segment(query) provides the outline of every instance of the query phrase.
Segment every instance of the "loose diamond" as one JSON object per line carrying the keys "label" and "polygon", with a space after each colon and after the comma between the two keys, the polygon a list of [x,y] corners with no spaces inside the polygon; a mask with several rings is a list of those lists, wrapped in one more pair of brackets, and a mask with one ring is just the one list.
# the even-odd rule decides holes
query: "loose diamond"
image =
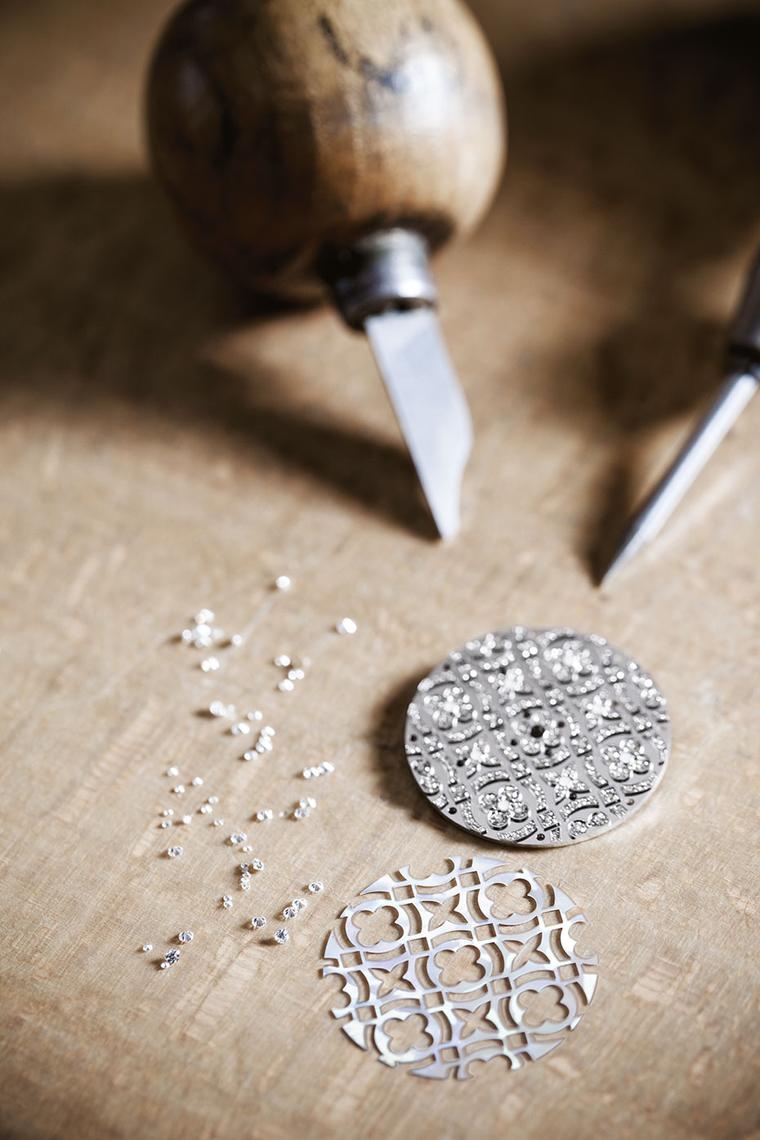
{"label": "loose diamond", "polygon": [[192,824],[192,819],[193,819],[192,815],[187,814],[182,817],[182,822],[184,825],[188,825]]}
{"label": "loose diamond", "polygon": [[251,731],[251,725],[246,721],[240,721],[232,725],[229,732],[233,735],[248,735]]}
{"label": "loose diamond", "polygon": [[275,588],[280,591],[289,591],[292,587],[292,579],[286,575],[280,575],[275,580]]}
{"label": "loose diamond", "polygon": [[352,635],[356,633],[358,629],[357,623],[351,617],[344,617],[336,623],[336,631],[341,635]]}
{"label": "loose diamond", "polygon": [[186,789],[183,784],[179,784],[173,787],[172,792],[177,795],[181,795],[185,794]]}
{"label": "loose diamond", "polygon": [[203,786],[204,782],[203,777],[197,776],[191,780],[192,786],[196,787]]}
{"label": "loose diamond", "polygon": [[295,687],[293,681],[287,678],[285,678],[278,683],[277,687],[279,691],[284,692],[289,692],[293,691]]}
{"label": "loose diamond", "polygon": [[275,930],[274,937],[275,941],[279,944],[284,944],[288,942],[289,938],[289,932],[281,927]]}
{"label": "loose diamond", "polygon": [[292,906],[299,912],[307,907],[307,901],[302,898],[295,898],[292,902]]}
{"label": "loose diamond", "polygon": [[259,753],[255,750],[246,750],[243,754],[243,759],[246,761],[250,761],[254,760]]}
{"label": "loose diamond", "polygon": [[183,853],[184,848],[180,845],[176,845],[168,848],[167,853],[169,858],[175,858],[180,857]]}
{"label": "loose diamond", "polygon": [[264,725],[261,730],[261,735],[265,737],[273,738],[276,734],[276,730],[270,725]]}
{"label": "loose diamond", "polygon": [[283,917],[287,920],[291,920],[297,918],[298,911],[296,907],[292,905],[288,905],[284,907],[282,913]]}
{"label": "loose diamond", "polygon": [[210,672],[218,671],[222,665],[216,656],[212,656],[202,660],[200,664],[201,671]]}
{"label": "loose diamond", "polygon": [[240,647],[244,642],[244,636],[239,633],[234,633],[230,638],[230,644],[234,647]]}
{"label": "loose diamond", "polygon": [[142,953],[150,953],[153,949],[153,945],[150,943],[145,943],[142,947]]}
{"label": "loose diamond", "polygon": [[213,826],[216,827],[220,827],[224,825],[224,819],[222,818],[218,818],[213,820]]}
{"label": "loose diamond", "polygon": [[164,809],[161,813],[162,816],[167,817],[172,817],[174,814],[174,810],[170,808]]}
{"label": "loose diamond", "polygon": [[171,766],[166,769],[166,775],[170,777],[175,777],[179,775],[179,770],[177,766]]}
{"label": "loose diamond", "polygon": [[207,802],[212,805],[216,805],[219,801],[219,797],[214,795],[210,796],[209,795]]}
{"label": "loose diamond", "polygon": [[251,918],[251,927],[255,929],[260,929],[267,925],[267,918],[262,915],[258,915]]}
{"label": "loose diamond", "polygon": [[208,710],[211,716],[216,717],[227,717],[234,716],[235,710],[233,705],[226,705],[223,701],[216,699],[210,703]]}
{"label": "loose diamond", "polygon": [[199,811],[203,815],[211,813],[213,809],[211,803],[205,803],[200,806]]}
{"label": "loose diamond", "polygon": [[160,827],[163,829],[171,827],[171,820],[167,819],[165,819],[160,822]]}
{"label": "loose diamond", "polygon": [[208,608],[201,608],[195,616],[194,620],[197,626],[206,624],[209,625],[215,620],[215,613]]}
{"label": "loose diamond", "polygon": [[292,663],[290,656],[281,653],[274,658],[274,665],[277,667],[286,669],[290,667]]}
{"label": "loose diamond", "polygon": [[247,837],[246,833],[242,832],[233,832],[229,837],[228,841],[230,845],[235,846],[243,843],[246,841]]}
{"label": "loose diamond", "polygon": [[309,883],[307,888],[309,892],[313,894],[320,893],[324,889],[324,885],[320,880],[316,880]]}
{"label": "loose diamond", "polygon": [[257,812],[255,817],[257,821],[262,822],[267,822],[273,820],[273,811],[270,809],[264,809]]}
{"label": "loose diamond", "polygon": [[164,957],[164,962],[160,963],[162,969],[170,967],[177,963],[180,960],[181,954],[180,950],[176,949],[172,949],[167,952]]}
{"label": "loose diamond", "polygon": [[194,936],[193,932],[188,930],[184,930],[178,934],[178,938],[179,942],[184,943],[189,943],[193,940]]}
{"label": "loose diamond", "polygon": [[250,710],[246,713],[246,718],[250,721],[261,721],[263,717],[261,710],[256,709]]}
{"label": "loose diamond", "polygon": [[232,909],[234,904],[232,897],[229,895],[224,895],[222,898],[222,905],[224,909]]}
{"label": "loose diamond", "polygon": [[253,871],[258,872],[264,870],[265,866],[262,860],[258,858],[254,858],[250,863],[250,867]]}

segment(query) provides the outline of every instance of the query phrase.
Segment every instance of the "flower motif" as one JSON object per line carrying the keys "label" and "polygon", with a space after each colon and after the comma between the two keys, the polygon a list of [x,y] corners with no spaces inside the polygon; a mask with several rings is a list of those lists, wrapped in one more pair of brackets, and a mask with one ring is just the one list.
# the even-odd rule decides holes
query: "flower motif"
{"label": "flower motif", "polygon": [[520,994],[518,1000],[524,1011],[523,1021],[528,1026],[537,1027],[548,1022],[560,1023],[566,1019],[568,1015],[567,1007],[561,1002],[562,990],[556,986],[549,986],[539,991],[533,990],[528,990]]}
{"label": "flower motif", "polygon": [[435,960],[440,970],[441,982],[447,986],[456,986],[463,982],[474,982],[479,980],[485,973],[484,969],[477,960],[478,952],[476,948],[468,945],[459,946],[456,950],[443,950],[436,956]]}
{"label": "flower motif", "polygon": [[544,653],[544,657],[558,680],[564,683],[574,682],[591,676],[594,671],[594,659],[591,651],[578,640],[570,640],[561,645],[548,648]]}
{"label": "flower motif", "polygon": [[642,743],[631,739],[625,739],[614,745],[608,745],[601,750],[602,757],[607,765],[610,776],[615,782],[623,782],[629,779],[632,773],[643,775],[649,772],[651,767],[651,762]]}
{"label": "flower motif", "polygon": [[424,703],[437,727],[445,731],[471,722],[475,715],[471,700],[467,693],[458,686],[448,686],[441,691],[431,693],[425,696]]}
{"label": "flower motif", "polygon": [[401,936],[401,928],[395,920],[397,916],[396,911],[390,907],[382,907],[374,911],[359,911],[353,917],[353,924],[358,933],[359,941],[364,947],[370,947],[382,942],[394,942]]}

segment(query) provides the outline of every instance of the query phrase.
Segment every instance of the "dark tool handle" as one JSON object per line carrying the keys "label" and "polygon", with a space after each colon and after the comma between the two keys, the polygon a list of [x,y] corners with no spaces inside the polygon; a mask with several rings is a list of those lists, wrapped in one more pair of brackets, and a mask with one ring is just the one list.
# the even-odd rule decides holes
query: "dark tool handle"
{"label": "dark tool handle", "polygon": [[760,364],[760,254],[755,259],[746,281],[744,289],[731,329],[729,340],[729,350],[732,356],[750,357],[756,364]]}
{"label": "dark tool handle", "polygon": [[[246,286],[296,295],[322,277],[334,282],[345,275],[346,255],[370,235],[401,230],[421,237],[423,252],[476,225],[492,198],[503,166],[505,147],[503,99],[495,65],[479,28],[460,0],[190,0],[174,15],[157,46],[150,73],[147,104],[150,147],[154,165],[192,238]],[[407,244],[403,254],[414,259],[415,251]]]}

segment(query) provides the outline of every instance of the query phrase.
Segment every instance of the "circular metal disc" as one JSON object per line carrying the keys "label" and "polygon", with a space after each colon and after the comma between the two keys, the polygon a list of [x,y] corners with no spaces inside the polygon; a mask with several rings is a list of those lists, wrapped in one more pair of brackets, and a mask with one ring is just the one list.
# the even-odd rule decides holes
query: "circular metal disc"
{"label": "circular metal disc", "polygon": [[543,881],[528,869],[511,870],[501,860],[478,855],[471,858],[451,857],[446,871],[419,877],[407,867],[381,877],[362,891],[360,897],[344,909],[326,944],[323,975],[338,977],[347,1001],[332,1011],[351,1040],[389,1066],[399,1066],[426,1078],[469,1078],[480,1064],[503,1057],[512,1069],[550,1054],[576,1028],[593,997],[597,982],[597,957],[586,948],[586,918],[566,892]]}
{"label": "circular metal disc", "polygon": [[662,776],[670,749],[670,727],[665,700],[652,679],[636,662],[598,636],[580,634],[567,629],[533,630],[518,627],[469,641],[422,680],[407,713],[406,754],[415,779],[432,804],[450,820],[479,835],[502,843],[535,846],[563,845],[593,837],[618,825],[646,802]]}

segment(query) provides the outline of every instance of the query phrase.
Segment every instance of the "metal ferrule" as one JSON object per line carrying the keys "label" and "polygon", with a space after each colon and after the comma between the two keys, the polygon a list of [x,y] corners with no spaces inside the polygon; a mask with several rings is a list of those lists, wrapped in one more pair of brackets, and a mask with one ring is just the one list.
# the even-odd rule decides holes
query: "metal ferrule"
{"label": "metal ferrule", "polygon": [[437,290],[430,271],[427,242],[421,235],[410,230],[397,228],[379,232],[363,238],[351,247],[335,253],[324,273],[338,308],[347,324],[353,328],[361,328],[367,318],[391,310],[436,306]]}

